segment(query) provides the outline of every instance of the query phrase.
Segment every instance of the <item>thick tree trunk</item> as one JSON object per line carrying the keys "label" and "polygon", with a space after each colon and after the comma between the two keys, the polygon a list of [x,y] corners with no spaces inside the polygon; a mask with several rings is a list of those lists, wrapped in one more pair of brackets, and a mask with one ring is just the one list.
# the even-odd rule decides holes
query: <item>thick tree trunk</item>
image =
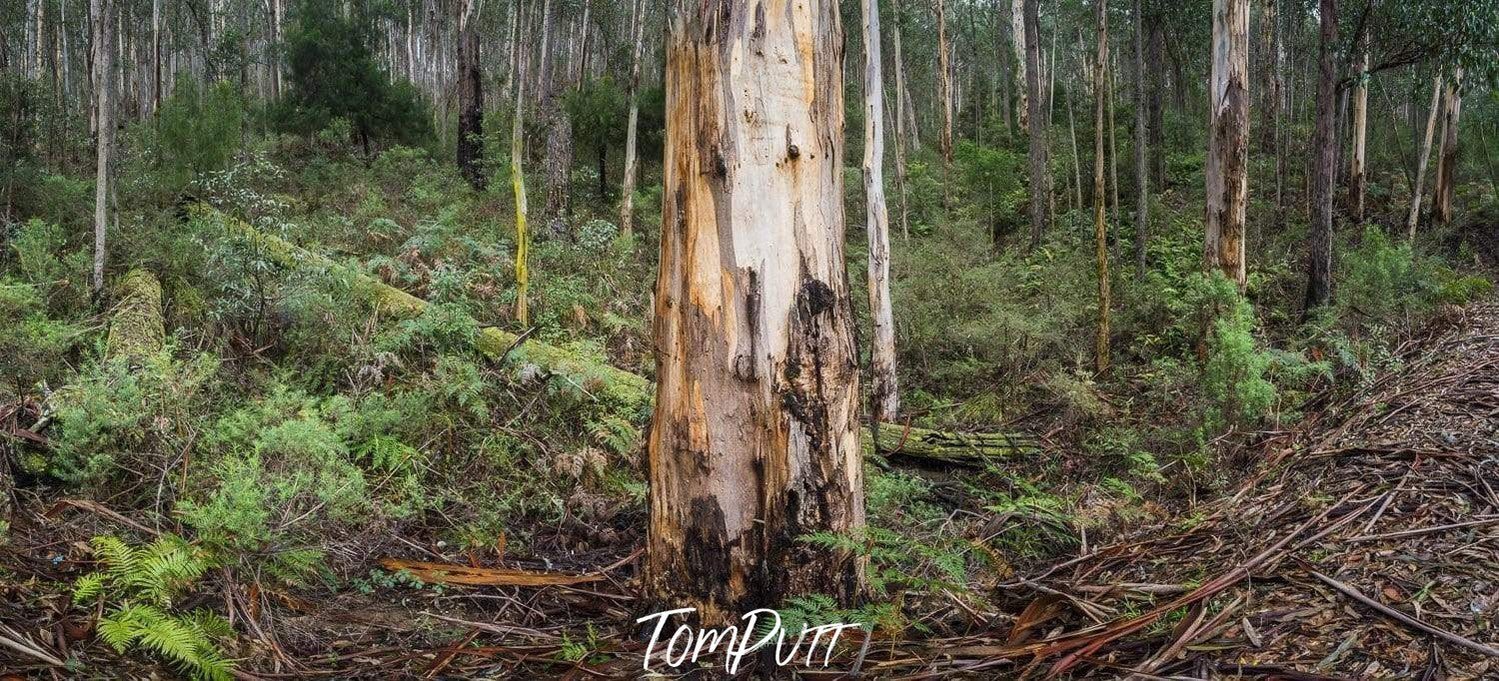
{"label": "thick tree trunk", "polygon": [[638,134],[640,65],[647,5],[645,0],[639,0],[633,3],[632,55],[630,76],[627,84],[629,105],[619,219],[620,230],[627,235],[633,232],[633,195],[635,190],[637,171],[637,140]]}
{"label": "thick tree trunk", "polygon": [[1433,80],[1433,88],[1423,140],[1419,153],[1410,206],[1406,220],[1407,237],[1414,240],[1418,223],[1423,193],[1424,179],[1426,174],[1431,152],[1435,128],[1441,106],[1442,76],[1440,72]]}
{"label": "thick tree trunk", "polygon": [[108,201],[110,195],[111,158],[114,134],[114,109],[113,92],[115,84],[114,71],[115,9],[113,0],[91,0],[91,18],[94,23],[95,58],[94,75],[97,117],[96,156],[96,182],[94,224],[94,251],[92,277],[92,290],[95,297],[102,296],[107,249]]}
{"label": "thick tree trunk", "polygon": [[483,165],[484,158],[482,125],[483,113],[483,97],[475,0],[462,0],[458,3],[457,58],[457,85],[459,112],[456,159],[461,175],[476,189],[483,190],[487,183]]}
{"label": "thick tree trunk", "polygon": [[776,605],[787,595],[821,593],[850,604],[864,593],[864,564],[854,556],[798,541],[809,532],[855,533],[864,526],[862,465],[857,420],[859,394],[856,350],[843,254],[842,167],[842,33],[836,1],[812,0],[761,14],[745,3],[712,5],[680,0],[668,41],[663,229],[656,299],[657,397],[649,444],[650,519],[644,586],[653,599],[678,607],[696,607],[704,624],[722,625],[749,608]]}
{"label": "thick tree trunk", "polygon": [[1365,147],[1367,131],[1369,54],[1366,33],[1364,49],[1359,57],[1358,68],[1358,78],[1353,94],[1352,127],[1352,144],[1349,169],[1349,206],[1354,224],[1362,224],[1365,214],[1365,166],[1366,158]]}
{"label": "thick tree trunk", "polygon": [[1011,41],[1016,63],[1015,78],[1017,98],[1016,105],[1020,130],[1024,133],[1028,131],[1029,109],[1027,91],[1029,87],[1027,78],[1026,53],[1026,23],[1024,17],[1024,0],[1012,0],[1012,13],[1011,17],[1012,29]]}
{"label": "thick tree trunk", "polygon": [[1134,255],[1137,277],[1143,278],[1147,265],[1147,243],[1149,232],[1149,188],[1147,131],[1148,119],[1146,108],[1147,90],[1145,81],[1144,42],[1144,24],[1142,0],[1134,0],[1135,22],[1134,26],[1135,86],[1135,123],[1134,152],[1136,183],[1136,206]]}
{"label": "thick tree trunk", "polygon": [[1220,270],[1242,290],[1246,283],[1245,260],[1245,227],[1247,196],[1248,126],[1249,93],[1247,89],[1248,21],[1248,0],[1215,0],[1213,9],[1208,151],[1206,165],[1206,215],[1205,268]]}
{"label": "thick tree trunk", "polygon": [[1308,281],[1305,300],[1306,310],[1325,305],[1331,298],[1332,243],[1333,231],[1333,194],[1336,142],[1333,132],[1336,100],[1337,0],[1319,0],[1320,28],[1316,117],[1312,144],[1310,201],[1311,207],[1308,259]]}
{"label": "thick tree trunk", "polygon": [[866,200],[866,227],[868,246],[868,293],[872,330],[870,375],[871,381],[871,412],[879,422],[894,421],[899,410],[893,313],[889,287],[889,223],[883,183],[884,142],[883,79],[882,75],[879,12],[877,0],[861,0],[863,19],[865,127],[862,173]]}
{"label": "thick tree trunk", "polygon": [[1108,370],[1110,362],[1109,344],[1110,330],[1110,282],[1108,252],[1108,227],[1106,219],[1105,180],[1105,127],[1109,93],[1107,69],[1109,64],[1107,15],[1107,2],[1096,2],[1097,50],[1093,72],[1095,127],[1093,200],[1095,235],[1096,274],[1098,281],[1098,302],[1095,344],[1095,370],[1101,375]]}
{"label": "thick tree trunk", "polygon": [[1040,50],[1038,31],[1037,6],[1039,0],[1022,0],[1023,8],[1026,78],[1026,88],[1028,93],[1029,131],[1029,146],[1028,151],[1031,233],[1030,248],[1037,247],[1047,226],[1050,177],[1047,165],[1047,123],[1043,109],[1044,100],[1041,95],[1041,75],[1039,70]]}
{"label": "thick tree trunk", "polygon": [[1458,128],[1462,104],[1461,91],[1462,70],[1459,66],[1447,84],[1444,98],[1441,148],[1437,163],[1435,182],[1433,186],[1432,217],[1435,224],[1442,226],[1450,224],[1453,214],[1453,200],[1457,162]]}
{"label": "thick tree trunk", "polygon": [[[515,208],[516,240],[516,250],[514,267],[517,295],[515,306],[515,317],[522,327],[529,325],[528,290],[529,280],[528,257],[530,235],[527,220],[527,198],[523,168],[524,145],[522,136],[524,113],[525,72],[520,50],[515,50],[513,69],[517,76],[511,134],[510,171]],[[543,38],[543,54],[545,50],[545,38]],[[518,9],[522,0],[517,0]]]}

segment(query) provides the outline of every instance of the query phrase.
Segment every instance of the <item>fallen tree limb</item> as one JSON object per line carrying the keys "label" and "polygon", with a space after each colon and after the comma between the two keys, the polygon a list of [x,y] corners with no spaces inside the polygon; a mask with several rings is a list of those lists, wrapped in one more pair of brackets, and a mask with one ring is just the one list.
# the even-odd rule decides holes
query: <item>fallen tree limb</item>
{"label": "fallen tree limb", "polygon": [[[494,327],[481,327],[475,348],[495,362],[519,368],[531,365],[565,378],[596,399],[618,406],[642,420],[648,417],[653,399],[653,385],[647,378],[527,337],[528,333],[517,334]],[[347,280],[359,296],[369,301],[382,313],[401,320],[419,316],[429,307],[429,302],[387,284],[370,275],[276,237],[200,203],[193,211],[196,218],[217,222],[233,237],[246,240],[277,265],[289,269],[313,269],[327,271]],[[887,423],[879,426],[881,453],[893,458],[945,465],[976,466],[987,460],[1009,458],[1039,451],[1039,443],[1032,437],[1006,433],[965,433],[937,431]],[[866,456],[874,452],[869,430],[865,429],[862,441]]]}
{"label": "fallen tree limb", "polygon": [[1499,649],[1482,643],[1476,642],[1412,617],[1390,607],[1384,605],[1353,588],[1315,570],[1308,569],[1309,574],[1346,596],[1378,612],[1407,626],[1442,639],[1454,644],[1491,657],[1499,657]]}
{"label": "fallen tree limb", "polygon": [[454,564],[413,561],[394,558],[380,559],[379,564],[387,570],[409,572],[424,582],[433,583],[481,586],[527,586],[572,585],[598,581],[604,578],[599,574],[586,574],[578,575],[548,572],[539,572],[517,569],[473,567]]}
{"label": "fallen tree limb", "polygon": [[162,290],[158,279],[149,271],[137,269],[128,272],[116,285],[115,293],[117,301],[112,313],[106,346],[107,359],[125,359],[129,361],[139,361],[163,348],[165,335],[162,308]]}

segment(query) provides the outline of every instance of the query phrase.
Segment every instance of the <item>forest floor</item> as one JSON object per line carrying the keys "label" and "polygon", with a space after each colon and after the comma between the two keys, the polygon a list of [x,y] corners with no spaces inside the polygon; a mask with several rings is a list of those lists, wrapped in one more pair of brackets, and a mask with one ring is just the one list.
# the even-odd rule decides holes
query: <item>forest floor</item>
{"label": "forest floor", "polygon": [[[1492,678],[1499,673],[1499,574],[1499,313],[1499,304],[1452,309],[1397,351],[1403,365],[1344,398],[1315,397],[1295,430],[1262,434],[1232,456],[1259,462],[1234,492],[1057,561],[995,585],[995,602],[1015,604],[998,612],[975,612],[953,597],[953,606],[930,617],[968,620],[962,637],[859,640],[825,671],[805,672],[804,678],[842,678],[851,667],[878,678],[1012,678],[1064,672],[1078,677],[1339,679],[1348,678]],[[630,578],[639,554],[638,514],[625,514],[615,540],[557,562],[513,561],[508,569],[460,567],[461,557],[395,537],[385,565],[434,578],[427,585],[377,584],[370,594],[264,590],[252,575],[222,573],[222,588],[198,599],[217,599],[242,632],[240,678],[633,678],[639,676],[645,644],[636,633],[640,610]],[[23,490],[8,544],[0,561],[0,670],[42,678],[78,678],[71,669],[52,666],[43,658],[87,660],[85,676],[140,677],[150,672],[93,640],[65,588],[85,568],[66,557],[99,531],[155,532],[95,501],[43,498]]]}

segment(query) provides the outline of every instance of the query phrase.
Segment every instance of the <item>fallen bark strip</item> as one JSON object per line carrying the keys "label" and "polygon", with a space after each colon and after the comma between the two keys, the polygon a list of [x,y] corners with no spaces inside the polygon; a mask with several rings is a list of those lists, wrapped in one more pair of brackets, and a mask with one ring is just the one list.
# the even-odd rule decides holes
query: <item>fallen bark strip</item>
{"label": "fallen bark strip", "polygon": [[425,582],[479,586],[547,586],[554,585],[565,586],[598,581],[604,578],[601,574],[586,574],[580,575],[546,572],[537,572],[517,569],[473,567],[454,564],[413,561],[394,558],[383,558],[378,563],[386,569],[393,571],[407,571]]}
{"label": "fallen bark strip", "polygon": [[[528,333],[517,334],[494,327],[481,327],[475,347],[491,360],[519,368],[530,364],[567,379],[592,396],[643,418],[648,415],[653,398],[653,384],[647,378],[526,337]],[[285,269],[320,269],[347,279],[358,295],[370,301],[382,313],[398,319],[409,319],[421,315],[429,305],[427,301],[387,284],[370,275],[276,237],[203,204],[194,208],[195,217],[219,223],[232,236],[248,241],[270,260]],[[977,466],[988,460],[1031,454],[1041,450],[1036,438],[1013,433],[966,433],[929,430],[885,422],[879,429],[882,452],[887,456],[948,465]],[[873,453],[873,443],[866,428],[861,439],[866,456]]]}
{"label": "fallen bark strip", "polygon": [[1407,626],[1440,638],[1454,644],[1491,657],[1499,657],[1499,650],[1491,646],[1473,641],[1410,616],[1404,613],[1384,605],[1353,588],[1315,570],[1308,570],[1309,574],[1346,596],[1373,609],[1382,614]]}

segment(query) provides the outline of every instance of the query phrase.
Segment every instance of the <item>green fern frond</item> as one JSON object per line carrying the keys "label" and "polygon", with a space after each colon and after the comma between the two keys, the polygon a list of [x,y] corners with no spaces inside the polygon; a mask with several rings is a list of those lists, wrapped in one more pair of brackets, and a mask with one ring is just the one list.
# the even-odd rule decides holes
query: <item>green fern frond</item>
{"label": "green fern frond", "polygon": [[104,573],[94,572],[79,578],[74,584],[72,597],[75,604],[82,604],[95,599],[102,591],[104,580]]}

